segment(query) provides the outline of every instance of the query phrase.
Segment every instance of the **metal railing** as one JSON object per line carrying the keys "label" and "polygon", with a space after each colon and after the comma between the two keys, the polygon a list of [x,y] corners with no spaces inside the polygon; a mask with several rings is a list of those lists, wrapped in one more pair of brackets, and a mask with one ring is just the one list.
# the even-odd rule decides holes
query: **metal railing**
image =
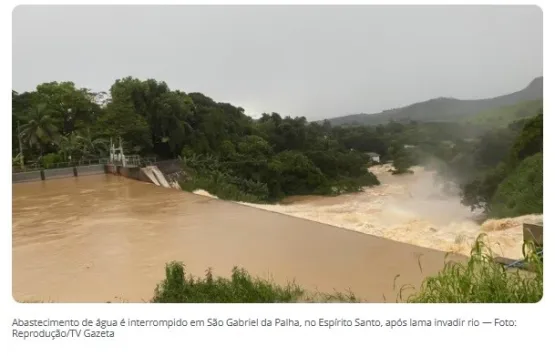
{"label": "metal railing", "polygon": [[142,158],[141,159],[141,163],[145,165],[145,166],[150,165],[154,165],[158,162],[156,157],[144,157]]}
{"label": "metal railing", "polygon": [[[45,169],[67,168],[71,168],[75,166],[88,166],[102,164],[110,164],[110,158],[98,158],[94,159],[83,159],[75,161],[51,163],[29,162],[22,167],[16,163],[12,164],[12,173],[18,173],[34,171],[39,171]],[[138,155],[125,156],[126,162],[125,166],[137,166],[142,167],[150,165],[155,165],[157,161],[157,157],[142,157]],[[112,164],[122,165],[122,162],[113,161]]]}
{"label": "metal railing", "polygon": [[76,166],[87,166],[103,164],[107,164],[110,160],[107,158],[98,158],[96,159],[84,159],[76,161],[65,162],[49,163],[46,164],[37,162],[32,162],[25,164],[22,168],[20,165],[12,164],[12,172],[15,173],[34,171],[37,171],[45,169],[70,168]]}
{"label": "metal railing", "polygon": [[[138,155],[126,155],[125,158],[125,165],[123,166],[140,166],[141,161],[141,157]],[[123,165],[122,162],[113,162],[116,163],[118,165]]]}
{"label": "metal railing", "polygon": [[[144,167],[150,165],[154,165],[157,161],[156,157],[142,157],[138,155],[128,155],[130,156],[125,156],[125,166],[128,167]],[[119,161],[114,161],[113,164],[118,165],[122,165],[123,167],[123,162]]]}

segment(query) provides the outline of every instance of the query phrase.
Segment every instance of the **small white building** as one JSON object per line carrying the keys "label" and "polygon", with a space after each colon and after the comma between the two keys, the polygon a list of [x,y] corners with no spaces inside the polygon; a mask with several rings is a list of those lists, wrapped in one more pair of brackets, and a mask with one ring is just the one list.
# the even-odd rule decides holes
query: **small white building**
{"label": "small white building", "polygon": [[380,155],[376,153],[372,152],[367,152],[366,154],[368,155],[370,160],[374,162],[379,163],[380,161]]}

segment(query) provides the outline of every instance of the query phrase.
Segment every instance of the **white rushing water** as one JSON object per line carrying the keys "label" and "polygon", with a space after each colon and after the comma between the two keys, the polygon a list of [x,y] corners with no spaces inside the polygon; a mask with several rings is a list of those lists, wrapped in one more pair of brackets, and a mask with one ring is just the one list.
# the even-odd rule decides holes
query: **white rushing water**
{"label": "white rushing water", "polygon": [[[445,194],[434,179],[434,172],[427,171],[420,167],[413,168],[414,174],[393,176],[389,171],[391,166],[383,165],[370,168],[382,184],[378,186],[369,188],[360,193],[344,195],[339,197],[310,197],[294,199],[292,203],[272,205],[241,203],[250,206],[348,229],[420,246],[451,252],[469,254],[473,243],[481,233],[487,234],[485,240],[495,254],[512,258],[520,258],[522,245],[522,223],[543,224],[543,215],[530,215],[506,219],[488,220],[481,224],[476,221],[477,215],[470,212],[469,208],[462,205],[458,196]],[[196,194],[211,196],[208,192],[197,190]]]}

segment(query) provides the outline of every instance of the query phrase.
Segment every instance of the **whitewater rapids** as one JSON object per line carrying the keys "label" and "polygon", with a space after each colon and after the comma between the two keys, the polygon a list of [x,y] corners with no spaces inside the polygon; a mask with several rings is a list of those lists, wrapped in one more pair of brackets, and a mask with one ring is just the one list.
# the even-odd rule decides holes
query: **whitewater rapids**
{"label": "whitewater rapids", "polygon": [[[461,204],[458,195],[447,195],[434,180],[434,172],[420,167],[413,167],[414,174],[402,175],[393,175],[389,172],[391,165],[373,166],[369,170],[375,174],[382,184],[378,186],[367,188],[361,193],[343,195],[336,197],[295,197],[281,204],[271,205],[244,203],[240,204],[314,221],[410,244],[444,251],[469,255],[473,244],[481,232],[486,234],[485,241],[495,255],[517,259],[522,257],[522,223],[543,224],[543,215],[529,215],[504,219],[491,219],[479,224],[477,215]],[[195,194],[214,197],[205,191],[197,190]]]}

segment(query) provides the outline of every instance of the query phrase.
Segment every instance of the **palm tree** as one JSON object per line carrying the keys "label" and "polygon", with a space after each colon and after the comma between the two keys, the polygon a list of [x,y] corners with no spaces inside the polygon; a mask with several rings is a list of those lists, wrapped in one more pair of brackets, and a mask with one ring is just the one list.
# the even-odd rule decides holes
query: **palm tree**
{"label": "palm tree", "polygon": [[69,134],[61,137],[58,144],[61,152],[65,160],[71,160],[71,156],[75,153],[80,153],[81,145],[80,141],[81,139],[79,135],[75,131]]}
{"label": "palm tree", "polygon": [[86,132],[79,135],[79,140],[80,148],[84,156],[92,157],[105,156],[108,154],[109,149],[108,145],[108,141],[102,138],[93,138],[89,128]]}
{"label": "palm tree", "polygon": [[42,157],[44,145],[56,142],[59,135],[53,120],[48,114],[46,108],[46,104],[40,104],[35,107],[32,107],[22,119],[26,123],[21,126],[21,130],[20,134],[23,141],[31,148],[35,146],[39,149]]}
{"label": "palm tree", "polygon": [[182,162],[187,166],[190,168],[197,168],[200,162],[203,161],[202,155],[193,152],[189,155],[182,157]]}

